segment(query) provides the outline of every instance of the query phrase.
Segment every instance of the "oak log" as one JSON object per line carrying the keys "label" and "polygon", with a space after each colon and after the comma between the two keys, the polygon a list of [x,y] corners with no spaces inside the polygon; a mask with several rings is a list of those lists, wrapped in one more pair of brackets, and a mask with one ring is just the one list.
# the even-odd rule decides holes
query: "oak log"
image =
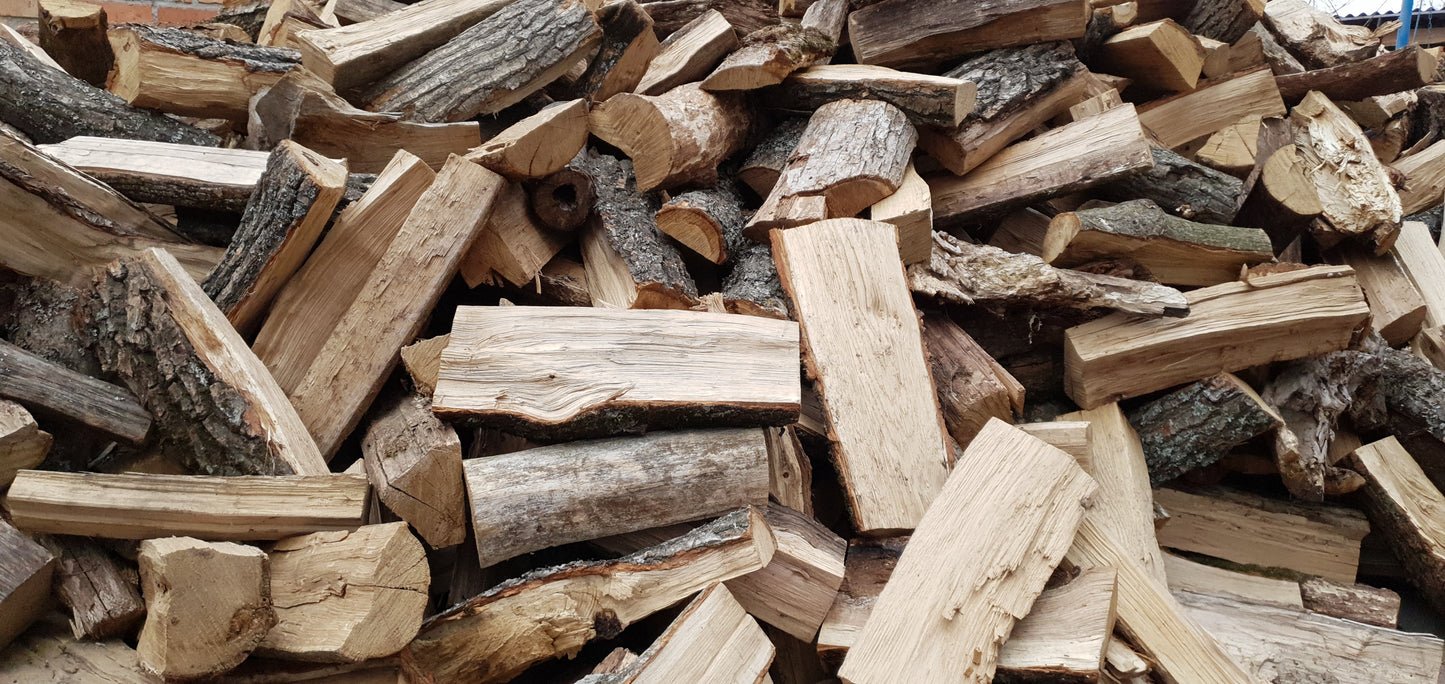
{"label": "oak log", "polygon": [[157,109],[170,113],[201,118],[223,118],[239,124],[246,122],[249,100],[261,89],[273,85],[291,70],[300,66],[300,55],[293,50],[222,41],[176,29],[137,24],[128,24],[110,30],[109,39],[117,60],[107,82],[108,89],[134,106]]}
{"label": "oak log", "polygon": [[711,10],[719,11],[741,36],[778,23],[777,3],[770,0],[656,0],[642,3],[644,8],[655,21],[654,28],[660,38],[665,38],[684,27],[689,22]]}
{"label": "oak log", "polygon": [[1439,56],[1414,44],[1398,50],[1387,51],[1376,57],[1329,68],[1279,76],[1275,79],[1282,97],[1291,102],[1304,98],[1310,91],[1316,91],[1333,100],[1356,101],[1372,96],[1412,90],[1439,81]]}
{"label": "oak log", "polygon": [[584,169],[590,152],[585,148],[562,169],[526,186],[532,216],[543,227],[558,235],[570,235],[580,227],[592,214],[597,197],[592,178]]}
{"label": "oak log", "polygon": [[748,102],[737,93],[710,93],[688,83],[656,97],[623,92],[592,108],[589,114],[589,124],[592,135],[622,150],[633,162],[639,192],[693,185],[707,186],[716,182],[718,164],[742,148],[754,125],[754,115]]}
{"label": "oak log", "polygon": [[1396,630],[1401,606],[1401,597],[1396,592],[1363,584],[1339,583],[1317,577],[1299,581],[1299,586],[1303,607],[1313,613]]}
{"label": "oak log", "polygon": [[745,35],[741,40],[738,49],[724,57],[722,61],[700,84],[703,89],[710,91],[752,90],[781,83],[791,73],[831,57],[837,48],[834,40],[819,30],[805,25],[777,24]]}
{"label": "oak log", "polygon": [[732,257],[732,268],[724,279],[721,293],[725,309],[730,313],[784,319],[790,318],[788,301],[782,286],[770,245],[745,240],[742,252]]}
{"label": "oak log", "polygon": [[1276,462],[1282,481],[1294,496],[1305,501],[1322,502],[1332,483],[1359,479],[1335,467],[1329,452],[1335,444],[1339,419],[1353,402],[1356,391],[1378,368],[1378,362],[1370,355],[1354,351],[1339,351],[1283,363],[1261,393],[1265,401],[1278,410],[1296,441],[1292,450],[1276,450]]}
{"label": "oak log", "polygon": [[497,204],[482,231],[459,265],[460,274],[470,287],[486,284],[499,285],[504,281],[516,287],[528,285],[536,278],[546,264],[571,242],[571,235],[552,230],[538,222],[529,208],[527,193],[522,185],[514,181],[508,183],[497,200]]}
{"label": "oak log", "polygon": [[761,139],[753,148],[739,168],[737,174],[738,178],[752,188],[759,197],[766,198],[776,183],[803,134],[809,122],[809,117],[789,117],[779,122],[769,131],[763,134]]}
{"label": "oak log", "polygon": [[[1248,115],[1283,116],[1286,112],[1284,102],[1275,84],[1274,76],[1266,69],[1259,69],[1209,83],[1193,91],[1150,103],[1139,110],[1140,123],[1165,147],[1175,149],[1198,138],[1212,134]],[[1227,0],[1242,2],[1247,0]]]}
{"label": "oak log", "polygon": [[869,65],[842,64],[813,66],[791,74],[774,90],[768,92],[770,104],[788,109],[813,110],[826,103],[844,99],[869,99],[887,102],[902,111],[914,124],[956,127],[973,111],[977,90],[977,85],[961,79],[898,71],[885,67]]}
{"label": "oak log", "polygon": [[1439,205],[1445,189],[1445,141],[1439,141],[1414,154],[1394,162],[1391,168],[1405,175],[1405,185],[1398,192],[1402,205],[1402,213],[1406,215],[1415,214]]}
{"label": "oak log", "polygon": [[1211,135],[1203,147],[1194,156],[1198,163],[1241,178],[1247,176],[1256,164],[1257,146],[1262,119],[1259,115],[1249,115]]}
{"label": "oak log", "polygon": [[1265,9],[1265,0],[1197,0],[1189,10],[1182,23],[1191,33],[1224,42],[1235,42],[1261,18]]}
{"label": "oak log", "polygon": [[430,411],[430,402],[421,396],[406,395],[383,407],[367,427],[361,441],[364,469],[381,503],[413,527],[431,547],[439,549],[463,543],[467,533],[465,484],[463,476],[461,442],[453,427],[438,420]]}
{"label": "oak log", "polygon": [[1368,28],[1343,24],[1331,14],[1316,8],[1303,0],[1280,0],[1267,5],[1263,17],[1263,24],[1279,43],[1301,58],[1310,69],[1327,68],[1362,61],[1375,56],[1381,44],[1380,39],[1373,36]]}
{"label": "oak log", "polygon": [[108,185],[134,201],[237,212],[242,212],[266,168],[267,154],[259,151],[220,148],[149,141],[79,136],[60,143],[36,146],[40,151]]}
{"label": "oak log", "polygon": [[1445,504],[1445,499],[1412,456],[1394,436],[1357,448],[1349,457],[1349,464],[1366,478],[1364,505],[1373,528],[1381,533],[1407,569],[1406,578],[1435,606],[1445,605],[1445,531],[1430,512]]}
{"label": "oak log", "polygon": [[47,0],[38,4],[39,14],[39,44],[66,72],[96,87],[104,87],[114,57],[107,36],[107,16],[104,8],[99,5],[75,0]]}
{"label": "oak log", "polygon": [[744,203],[738,187],[730,177],[722,176],[714,187],[681,193],[664,203],[654,216],[659,230],[710,261],[720,264],[744,252],[748,245],[743,235]]}
{"label": "oak log", "polygon": [[658,39],[653,29],[654,21],[635,0],[621,0],[603,4],[596,12],[595,16],[602,32],[598,51],[579,78],[562,89],[570,94],[590,102],[601,102],[620,92],[633,92],[640,83],[660,48]]}
{"label": "oak log", "polygon": [[1194,383],[1138,407],[1129,413],[1130,423],[1140,437],[1152,484],[1167,482],[1193,469],[1209,466],[1228,454],[1231,448],[1270,430],[1284,427],[1283,419],[1245,383],[1233,374],[1223,373]]}
{"label": "oak log", "polygon": [[1370,305],[1372,328],[1391,346],[1405,344],[1419,333],[1427,317],[1426,302],[1400,262],[1392,252],[1376,255],[1361,247],[1350,245],[1339,248],[1326,257],[1332,262],[1347,264],[1354,269],[1359,283]]}
{"label": "oak log", "polygon": [[869,216],[871,220],[891,223],[897,227],[899,236],[900,257],[905,265],[927,260],[932,253],[932,202],[930,188],[911,162],[905,170],[902,182],[894,193],[878,201],[869,208]]}
{"label": "oak log", "polygon": [[856,10],[849,17],[849,35],[858,63],[894,67],[933,66],[959,56],[996,48],[1078,38],[1084,36],[1091,13],[1088,2],[1080,0],[1001,0],[996,2],[978,3],[965,0],[937,0],[921,3],[904,0],[884,0]]}
{"label": "oak log", "polygon": [[764,428],[767,441],[770,474],[769,495],[772,501],[809,516],[814,514],[812,499],[812,467],[811,462],[798,437],[796,426],[786,426],[781,428]]}
{"label": "oak log", "polygon": [[[53,412],[132,445],[140,444],[147,438],[152,425],[152,416],[128,389],[96,379],[51,362],[4,340],[0,340],[0,396],[31,407]],[[29,434],[36,436],[37,431],[25,408],[6,402],[14,408],[7,412],[7,424],[13,421],[16,428],[27,421],[32,427]],[[28,441],[22,431],[15,442],[23,447]],[[42,456],[50,444],[47,438],[40,452]],[[24,458],[27,450],[19,455]]]}
{"label": "oak log", "polygon": [[733,27],[721,13],[713,9],[709,9],[670,34],[660,43],[657,54],[650,62],[645,73],[633,92],[642,95],[660,95],[678,86],[705,78],[727,54],[737,49],[739,42]]}

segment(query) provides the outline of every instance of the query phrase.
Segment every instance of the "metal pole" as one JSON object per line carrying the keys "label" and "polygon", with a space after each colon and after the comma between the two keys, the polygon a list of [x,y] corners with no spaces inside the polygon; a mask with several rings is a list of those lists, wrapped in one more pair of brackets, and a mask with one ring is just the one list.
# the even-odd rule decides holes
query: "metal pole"
{"label": "metal pole", "polygon": [[1400,18],[1402,25],[1397,31],[1396,49],[1402,49],[1408,44],[1412,23],[1412,19],[1414,4],[1414,0],[1402,0],[1403,5],[1401,11]]}

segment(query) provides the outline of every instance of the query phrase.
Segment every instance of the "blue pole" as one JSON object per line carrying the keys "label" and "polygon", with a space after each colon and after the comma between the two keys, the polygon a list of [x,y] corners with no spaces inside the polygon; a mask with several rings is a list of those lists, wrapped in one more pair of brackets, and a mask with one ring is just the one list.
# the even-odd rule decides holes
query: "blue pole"
{"label": "blue pole", "polygon": [[1396,49],[1402,49],[1407,45],[1412,24],[1412,19],[1414,4],[1414,0],[1402,0],[1403,4],[1400,17],[1402,24],[1401,28],[1397,32]]}

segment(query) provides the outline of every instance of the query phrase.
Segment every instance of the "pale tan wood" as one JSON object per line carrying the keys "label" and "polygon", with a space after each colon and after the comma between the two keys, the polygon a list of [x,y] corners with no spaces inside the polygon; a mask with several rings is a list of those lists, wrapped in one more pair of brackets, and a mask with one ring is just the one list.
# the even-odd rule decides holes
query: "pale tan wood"
{"label": "pale tan wood", "polygon": [[1095,485],[1070,456],[1000,421],[990,421],[964,451],[943,490],[918,525],[892,576],[839,671],[840,678],[853,684],[929,677],[927,673],[954,672],[960,681],[990,682],[997,666],[998,650],[1018,619],[1025,616],[1072,539]]}
{"label": "pale tan wood", "polygon": [[16,525],[25,530],[55,534],[73,534],[122,539],[142,539],[174,535],[216,540],[269,540],[315,531],[353,529],[363,524],[370,487],[364,477],[343,475],[259,477],[225,477],[143,474],[57,473],[38,471],[21,471],[10,489],[5,503]]}
{"label": "pale tan wood", "polygon": [[849,18],[849,36],[859,63],[894,67],[937,64],[957,56],[1004,47],[1084,37],[1090,14],[1089,3],[1079,0],[1010,0],[983,5],[960,0],[923,4],[893,0],[874,4],[855,11]]}
{"label": "pale tan wood", "polygon": [[1302,0],[1272,0],[1265,8],[1262,22],[1279,43],[1301,58],[1308,68],[1317,69],[1345,65],[1375,56],[1381,42],[1367,27],[1343,24],[1331,14]]}
{"label": "pale tan wood", "polygon": [[682,84],[702,80],[729,53],[737,49],[739,42],[733,27],[721,13],[714,9],[709,9],[673,33],[660,43],[658,54],[651,60],[641,81],[633,91],[642,95],[660,95]]}
{"label": "pale tan wood", "polygon": [[[134,200],[240,211],[264,173],[268,154],[260,151],[219,148],[139,140],[78,136],[60,143],[37,146],[41,151],[117,189]],[[184,204],[177,198],[191,198]]]}
{"label": "pale tan wood", "polygon": [[315,251],[279,292],[252,348],[286,392],[294,391],[334,331],[373,268],[378,264],[416,203],[437,175],[418,157],[400,150],[361,198],[345,207]]}
{"label": "pale tan wood", "polygon": [[1015,426],[1024,432],[1069,454],[1088,472],[1091,468],[1092,458],[1090,452],[1092,437],[1091,423],[1084,420],[1058,420],[1047,422],[1019,424]]}
{"label": "pale tan wood", "polygon": [[[1354,329],[1368,316],[1368,307],[1349,267],[1321,266],[1258,277],[1247,282],[1227,283],[1188,292],[1191,313],[1187,318],[1139,320],[1119,312],[1065,331],[1065,387],[1070,396],[1085,408],[1154,391],[1221,372],[1232,372],[1263,363],[1305,357],[1346,347]],[[1251,340],[1249,345],[1239,345],[1241,339]]]}
{"label": "pale tan wood", "polygon": [[1445,324],[1445,257],[1431,238],[1429,229],[1425,224],[1406,220],[1402,225],[1399,236],[1390,251],[1413,283],[1426,304],[1426,317],[1424,325],[1428,328],[1435,328]]}
{"label": "pale tan wood", "polygon": [[1116,681],[1123,681],[1118,678],[1127,678],[1130,684],[1147,684],[1152,681],[1146,677],[1153,669],[1153,665],[1138,654],[1121,638],[1116,635],[1110,639],[1105,651],[1106,669],[1106,675],[1117,676]]}
{"label": "pale tan wood", "polygon": [[328,20],[325,12],[319,3],[314,3],[309,0],[274,0],[267,11],[255,42],[259,45],[299,49],[300,43],[296,36],[300,31],[316,29],[335,28],[340,26],[333,16]]}
{"label": "pale tan wood", "polygon": [[136,648],[144,667],[168,679],[191,679],[219,675],[240,664],[276,624],[276,615],[273,609],[266,554],[254,547],[227,542],[207,542],[183,536],[144,540],[139,547],[139,570],[148,613]]}
{"label": "pale tan wood", "polygon": [[1386,170],[1375,156],[1360,127],[1321,93],[1312,92],[1291,111],[1290,119],[1295,131],[1294,142],[1307,178],[1313,181],[1322,205],[1324,226],[1316,225],[1313,230],[1315,239],[1324,247],[1331,247],[1343,240],[1363,240],[1379,253],[1386,251],[1396,238],[1402,215],[1401,200],[1392,185]]}
{"label": "pale tan wood", "polygon": [[1208,140],[1195,156],[1195,160],[1200,163],[1236,176],[1245,176],[1255,167],[1259,132],[1262,118],[1258,115],[1250,115],[1210,135]]}
{"label": "pale tan wood", "polygon": [[592,670],[590,674],[613,674],[622,670],[637,660],[638,655],[625,647],[619,647],[614,650],[596,666]]}
{"label": "pale tan wood", "polygon": [[750,615],[806,643],[813,640],[833,604],[844,576],[847,542],[811,517],[783,506],[769,503],[764,509],[764,516],[776,540],[777,549],[771,561],[765,568],[728,581],[726,585]]}
{"label": "pale tan wood", "polygon": [[1099,49],[1099,63],[1102,71],[1131,78],[1136,84],[1161,90],[1186,91],[1195,88],[1204,64],[1202,50],[1188,31],[1170,19],[1129,27],[1109,38]]}
{"label": "pale tan wood", "polygon": [[1171,553],[1164,553],[1163,558],[1168,577],[1168,588],[1175,593],[1181,591],[1222,595],[1248,602],[1304,610],[1300,585],[1294,581],[1257,576],[1224,569],[1193,561]]}
{"label": "pale tan wood", "polygon": [[[19,48],[37,60],[42,64],[53,68],[59,71],[68,73],[65,68],[58,63],[36,42],[26,37],[10,25],[5,25],[0,31],[0,40]],[[99,87],[104,85],[102,76],[102,83],[92,85]]]}
{"label": "pale tan wood", "polygon": [[422,395],[430,399],[434,391],[439,372],[441,352],[450,341],[449,334],[419,340],[402,348],[400,354],[402,363],[412,381],[414,388]]}
{"label": "pale tan wood", "polygon": [[813,515],[812,488],[812,468],[810,460],[797,436],[797,428],[791,425],[780,428],[765,428],[767,443],[770,475],[769,490],[770,498],[782,505],[809,516]]}
{"label": "pale tan wood", "polygon": [[1157,533],[1161,546],[1213,556],[1238,563],[1284,568],[1341,582],[1353,582],[1359,562],[1360,541],[1370,529],[1363,516],[1351,509],[1279,502],[1240,492],[1210,491],[1207,496],[1162,487],[1154,491],[1154,500],[1170,512],[1170,522]]}
{"label": "pale tan wood", "polygon": [[1436,607],[1445,604],[1445,549],[1445,528],[1437,513],[1445,503],[1445,497],[1430,481],[1415,459],[1393,436],[1357,448],[1349,457],[1349,464],[1367,480],[1364,490],[1364,506],[1373,527],[1385,540],[1407,570],[1406,577]]}
{"label": "pale tan wood", "polygon": [[905,265],[926,260],[930,257],[932,246],[932,202],[929,187],[910,162],[905,171],[901,182],[892,194],[878,201],[869,208],[869,218],[874,221],[890,223],[897,227],[901,260]]}
{"label": "pale tan wood", "polygon": [[812,376],[818,379],[834,443],[832,447],[858,530],[871,533],[914,527],[943,485],[951,458],[916,322],[916,314],[897,256],[896,231],[892,225],[853,219],[837,219],[774,233],[773,250],[780,276],[802,327],[804,357]]}
{"label": "pale tan wood", "polygon": [[1425,323],[1427,312],[1426,302],[1393,251],[1378,256],[1365,249],[1354,246],[1343,246],[1330,256],[1331,261],[1351,266],[1370,306],[1372,328],[1392,346],[1404,344],[1415,337]]}
{"label": "pale tan wood", "polygon": [[1400,113],[1413,109],[1420,99],[1413,90],[1397,93],[1368,97],[1358,101],[1340,101],[1335,103],[1365,129],[1381,129]]}
{"label": "pale tan wood", "polygon": [[33,468],[41,463],[49,451],[53,440],[51,434],[40,429],[33,417],[23,406],[8,400],[0,400],[0,488],[8,487],[18,471]]}
{"label": "pale tan wood", "polygon": [[1208,83],[1191,92],[1144,106],[1139,110],[1139,118],[1142,124],[1163,146],[1174,149],[1200,137],[1210,135],[1250,115],[1266,117],[1283,116],[1286,112],[1283,100],[1269,70],[1262,69],[1236,75],[1226,80]]}
{"label": "pale tan wood", "polygon": [[1445,192],[1445,141],[1439,141],[1416,153],[1394,162],[1392,168],[1405,176],[1404,186],[1398,192],[1402,207],[1402,214],[1407,215],[1418,213],[1440,203],[1442,192]]}
{"label": "pale tan wood", "polygon": [[1228,43],[1201,36],[1193,36],[1203,55],[1203,64],[1201,68],[1201,76],[1210,79],[1223,77],[1235,70],[1231,68],[1231,47]]}
{"label": "pale tan wood", "polygon": [[8,647],[0,651],[0,675],[5,681],[30,684],[77,684],[81,682],[97,684],[162,684],[164,680],[144,669],[136,651],[118,639],[101,641],[79,640],[72,636],[62,614],[51,612],[35,623]]}
{"label": "pale tan wood", "polygon": [[[1118,89],[1111,89],[1093,96],[1069,107],[1069,121],[1077,121],[1123,105]],[[1060,115],[1056,120],[1064,116]]]}
{"label": "pale tan wood", "polygon": [[453,427],[438,420],[430,411],[430,402],[421,396],[408,395],[389,405],[371,421],[361,439],[364,470],[378,498],[391,511],[414,527],[422,538],[433,548],[442,548],[461,544],[466,538],[466,501],[462,465],[461,442]]}
{"label": "pale tan wood", "polygon": [[1021,208],[1010,213],[1002,219],[999,226],[990,239],[988,244],[1014,253],[1038,256],[1042,254],[1044,239],[1052,218],[1032,208]]}
{"label": "pale tan wood", "polygon": [[875,99],[885,101],[901,110],[914,124],[956,127],[974,110],[978,85],[961,79],[900,71],[874,65],[840,64],[814,66],[795,72],[787,77],[771,97],[777,97],[777,104],[785,108],[807,110],[841,99]]}
{"label": "pale tan wood", "polygon": [[554,103],[504,130],[466,155],[467,160],[477,163],[513,180],[542,178],[563,168],[574,158],[586,141],[588,133],[587,100],[577,99],[572,101]]}
{"label": "pale tan wood", "polygon": [[592,108],[588,115],[591,134],[623,150],[633,161],[639,192],[646,192],[660,187],[666,189],[685,184],[710,185],[717,177],[717,166],[727,157],[741,149],[754,123],[751,110],[739,95],[730,93],[709,93],[692,84],[677,87],[659,96],[619,94]]}
{"label": "pale tan wood", "polygon": [[571,242],[573,235],[549,229],[538,222],[530,208],[526,191],[518,182],[509,182],[500,195],[490,217],[459,266],[460,274],[472,288],[484,284],[501,285],[504,281],[516,287],[524,287],[532,282],[553,257]]}
{"label": "pale tan wood", "polygon": [[329,458],[350,433],[396,363],[400,348],[414,339],[432,307],[454,275],[461,259],[485,222],[505,182],[498,174],[453,156],[418,201],[362,285],[304,376],[289,396],[314,436],[323,455]]}
{"label": "pale tan wood", "polygon": [[356,662],[391,655],[406,645],[418,632],[427,605],[430,574],[422,544],[411,534],[404,522],[365,526],[348,532],[319,532],[280,540],[269,552],[271,597],[275,605],[276,623],[258,647],[258,653],[268,657],[329,662]]}
{"label": "pale tan wood", "polygon": [[4,553],[5,565],[0,571],[0,647],[6,646],[47,610],[56,560],[52,553],[6,521],[0,518],[0,552]]}
{"label": "pale tan wood", "polygon": [[[185,116],[226,119],[234,123],[245,123],[250,98],[264,88],[274,85],[290,70],[299,66],[298,55],[293,51],[241,43],[227,43],[178,30],[137,24],[117,26],[107,33],[116,60],[107,80],[107,89],[134,106],[151,108]],[[208,51],[221,53],[214,58],[204,56]]]}

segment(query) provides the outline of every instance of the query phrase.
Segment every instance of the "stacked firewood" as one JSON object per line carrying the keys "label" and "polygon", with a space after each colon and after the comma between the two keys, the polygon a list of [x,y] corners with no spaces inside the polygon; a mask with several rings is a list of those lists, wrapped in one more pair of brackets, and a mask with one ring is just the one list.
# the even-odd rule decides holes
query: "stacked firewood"
{"label": "stacked firewood", "polygon": [[659,0],[286,0],[230,7],[215,23],[179,28],[108,24],[103,8],[77,0],[41,0],[36,37],[0,27],[0,682],[718,682],[796,684],[913,682],[1437,682],[1445,641],[1400,629],[1401,606],[1445,613],[1445,258],[1437,244],[1445,176],[1445,92],[1437,49],[1384,49],[1389,31],[1346,26],[1301,0]]}

